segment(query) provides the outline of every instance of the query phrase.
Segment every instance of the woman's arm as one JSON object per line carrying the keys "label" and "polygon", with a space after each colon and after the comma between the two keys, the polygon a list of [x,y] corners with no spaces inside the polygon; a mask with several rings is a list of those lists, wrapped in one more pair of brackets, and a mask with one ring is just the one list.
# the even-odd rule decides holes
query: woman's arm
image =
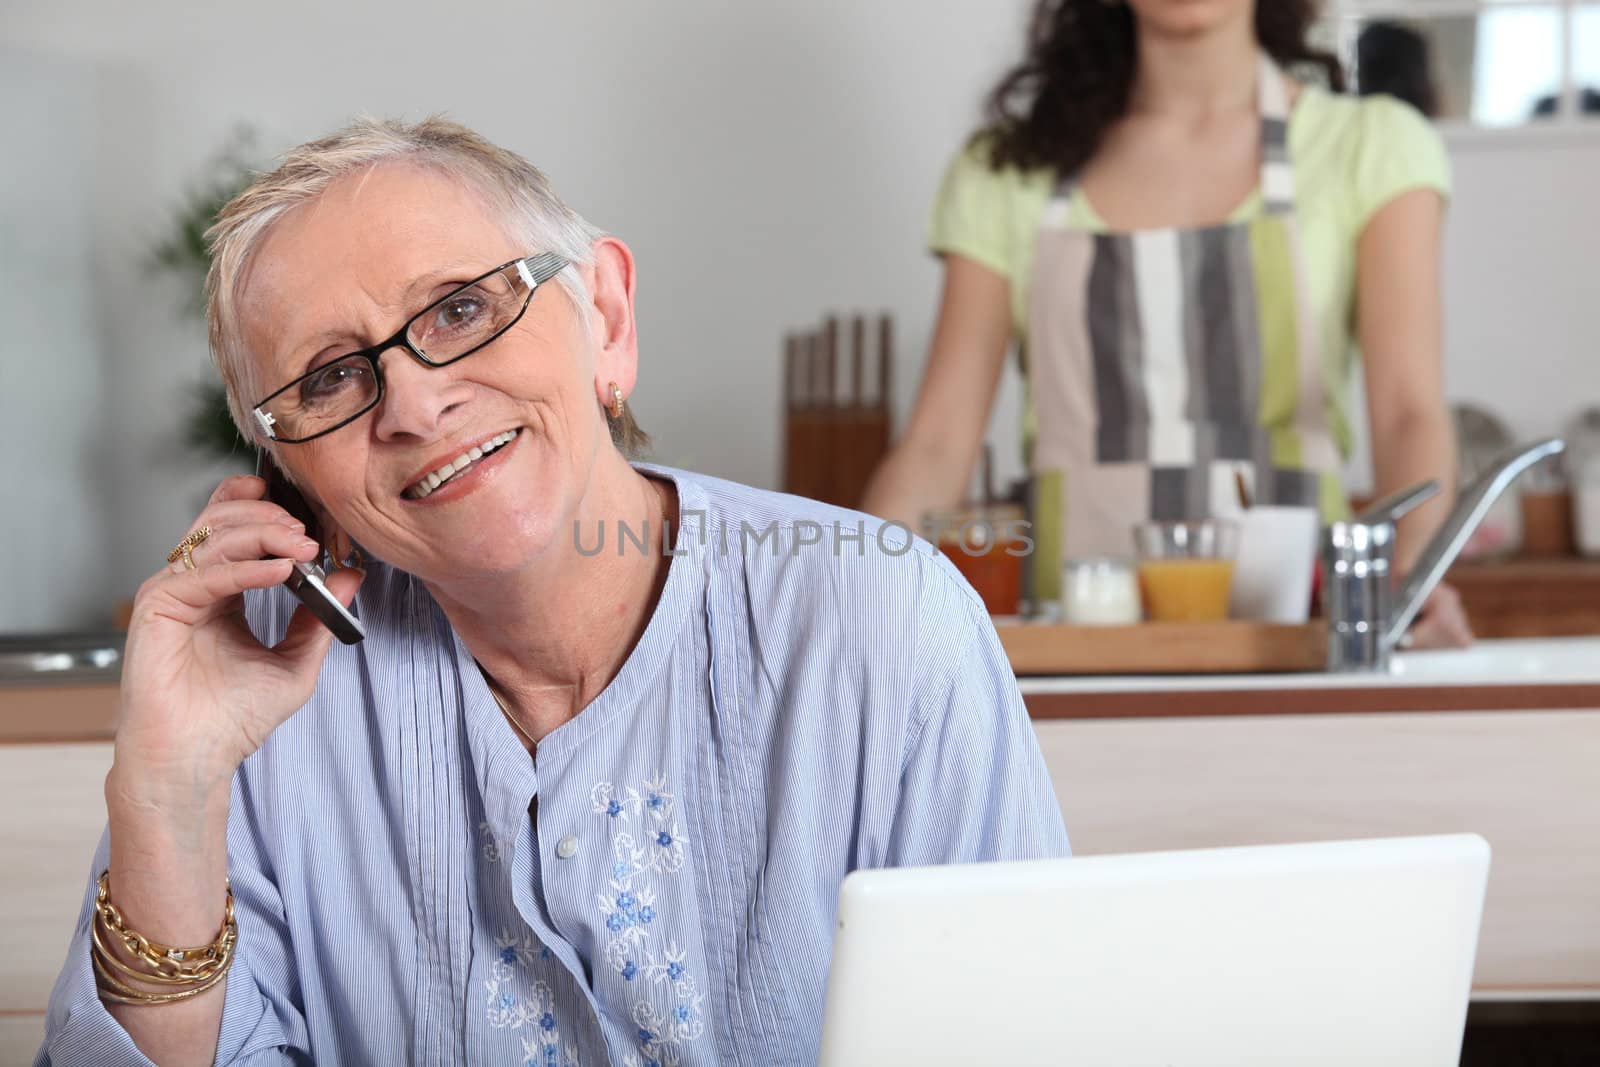
{"label": "woman's arm", "polygon": [[[185,947],[211,944],[223,921],[230,860],[227,834],[233,777],[243,760],[310,697],[333,636],[303,608],[295,614],[277,646],[264,648],[245,620],[243,592],[282,584],[294,559],[313,559],[322,549],[285,510],[261,499],[265,486],[259,479],[238,477],[223,482],[192,526],[212,531],[192,551],[194,567],[174,562],[143,583],[136,597],[124,658],[113,766],[107,778],[109,897],[128,927],[155,941]],[[246,1038],[262,1039],[266,1026],[235,1034],[231,1051],[218,1048],[228,987],[222,982],[185,1001],[129,1005],[103,1000],[105,1013],[93,1009],[100,992],[92,970],[88,917],[74,941],[64,977],[53,995],[42,1063],[208,1065],[229,1060]],[[241,922],[240,944],[229,979],[248,973],[243,957],[259,950]],[[344,569],[330,579],[343,603],[352,601],[359,576]],[[124,975],[124,984],[142,993],[173,992],[170,988]],[[110,948],[125,965],[136,963],[113,944]]]}
{"label": "woman's arm", "polygon": [[944,286],[935,333],[922,383],[906,430],[874,474],[866,492],[863,509],[888,520],[901,522],[916,531],[926,511],[958,504],[978,456],[1011,335],[1010,284],[1005,277],[965,256],[947,253]]}
{"label": "woman's arm", "polygon": [[[1444,397],[1442,362],[1442,314],[1440,290],[1440,250],[1444,201],[1435,190],[1418,188],[1399,195],[1375,213],[1362,231],[1357,247],[1357,335],[1362,350],[1377,496],[1381,496],[1429,478],[1439,479],[1445,490],[1400,521],[1395,562],[1402,574],[1411,568],[1453,504],[1457,472],[1456,443]],[[1470,640],[1470,631],[1453,593],[1445,589],[1430,602],[1414,636],[1420,644],[1460,644]]]}
{"label": "woman's arm", "polygon": [[1401,570],[1409,569],[1434,530],[1441,524],[1453,498],[1456,461],[1453,436],[1443,394],[1440,277],[1441,197],[1431,189],[1415,189],[1394,199],[1373,216],[1359,238],[1356,283],[1357,334],[1362,351],[1377,497],[1429,478],[1439,478],[1446,490],[1400,522],[1396,560]]}

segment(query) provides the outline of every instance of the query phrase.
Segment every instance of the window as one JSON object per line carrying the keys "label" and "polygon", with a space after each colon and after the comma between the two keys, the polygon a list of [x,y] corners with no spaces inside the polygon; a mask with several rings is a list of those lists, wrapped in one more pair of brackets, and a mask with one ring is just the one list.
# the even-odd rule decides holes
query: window
{"label": "window", "polygon": [[1359,92],[1391,92],[1442,122],[1499,128],[1539,123],[1567,125],[1593,120],[1600,127],[1600,2],[1589,0],[1328,0],[1325,11],[1336,47]]}

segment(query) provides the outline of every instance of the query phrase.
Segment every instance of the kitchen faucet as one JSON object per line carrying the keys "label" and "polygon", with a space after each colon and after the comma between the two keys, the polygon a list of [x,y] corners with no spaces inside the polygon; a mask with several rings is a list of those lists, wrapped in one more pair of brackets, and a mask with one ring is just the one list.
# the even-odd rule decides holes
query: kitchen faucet
{"label": "kitchen faucet", "polygon": [[1388,671],[1392,653],[1423,604],[1502,492],[1529,467],[1564,450],[1564,441],[1554,437],[1503,454],[1464,491],[1397,591],[1391,569],[1397,519],[1438,492],[1440,483],[1431,479],[1379,500],[1350,521],[1336,522],[1326,527],[1321,555],[1323,601],[1328,622],[1328,671]]}

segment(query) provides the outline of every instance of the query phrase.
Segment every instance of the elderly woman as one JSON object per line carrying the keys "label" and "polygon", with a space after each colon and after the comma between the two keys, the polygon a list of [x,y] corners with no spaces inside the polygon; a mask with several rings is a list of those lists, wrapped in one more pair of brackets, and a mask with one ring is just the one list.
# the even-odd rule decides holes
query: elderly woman
{"label": "elderly woman", "polygon": [[[853,513],[629,460],[640,436],[625,407],[638,373],[632,253],[567,210],[533,166],[458,126],[434,119],[417,125],[364,122],[298,149],[228,206],[214,230],[208,300],[214,352],[239,421],[307,498],[321,542],[247,476],[223,482],[167,565],[140,588],[128,639],[115,758],[105,789],[109,819],[65,968],[54,992],[41,1063],[300,1063],[774,1064],[815,1062],[837,889],[852,868],[1061,855],[1068,849],[1060,814],[1010,670],[977,596],[929,546]],[[360,617],[366,640],[343,646],[281,587],[296,561],[355,559],[366,562],[331,572],[326,585]]]}

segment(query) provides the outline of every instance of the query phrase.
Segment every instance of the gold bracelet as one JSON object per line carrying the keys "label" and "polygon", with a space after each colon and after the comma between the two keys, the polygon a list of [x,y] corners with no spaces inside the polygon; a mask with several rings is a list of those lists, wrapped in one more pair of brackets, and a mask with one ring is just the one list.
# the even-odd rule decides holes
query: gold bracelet
{"label": "gold bracelet", "polygon": [[202,981],[218,968],[224,944],[236,938],[237,932],[231,883],[226,884],[225,917],[216,939],[210,944],[194,948],[180,948],[153,941],[129,928],[119,910],[109,901],[109,869],[98,877],[95,915],[104,925],[107,931],[139,962],[150,968],[150,976],[156,978],[175,978],[181,981]]}
{"label": "gold bracelet", "polygon": [[99,996],[104,1000],[127,1005],[140,1005],[169,1003],[195,997],[207,991],[224,979],[226,972],[219,972],[210,979],[202,984],[180,991],[168,993],[152,993],[137,989],[119,980],[105,968],[102,955],[93,952],[92,956]]}
{"label": "gold bracelet", "polygon": [[185,987],[194,985],[198,982],[208,982],[227,966],[233,950],[232,941],[224,949],[224,957],[216,968],[199,978],[184,978],[148,973],[124,962],[108,948],[101,935],[101,924],[97,921],[91,925],[92,947],[104,963],[123,975],[161,986]]}
{"label": "gold bracelet", "polygon": [[[216,939],[208,945],[186,949],[155,942],[129,928],[119,910],[109,901],[109,869],[99,875],[94,915],[91,923],[92,957],[98,988],[103,999],[124,1004],[167,1003],[200,995],[224,978],[230,966],[237,940],[237,928],[231,884],[227,888],[224,919]],[[115,973],[157,985],[184,987],[172,992],[151,992],[130,985]],[[122,961],[105,943],[113,938],[133,959],[133,964]]]}

